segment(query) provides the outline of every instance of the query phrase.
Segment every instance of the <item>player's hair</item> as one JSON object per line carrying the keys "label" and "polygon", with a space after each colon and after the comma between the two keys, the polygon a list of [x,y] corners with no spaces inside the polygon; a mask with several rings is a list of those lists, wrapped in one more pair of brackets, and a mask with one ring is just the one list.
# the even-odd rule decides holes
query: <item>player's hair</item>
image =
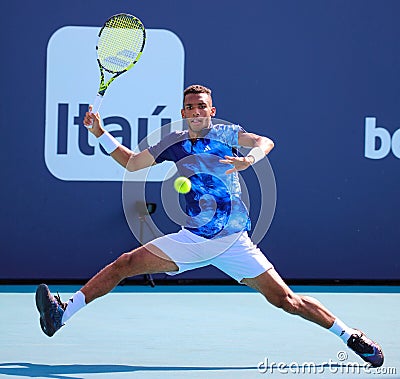
{"label": "player's hair", "polygon": [[211,89],[208,88],[204,86],[196,84],[197,85],[191,85],[184,90],[184,99],[187,94],[194,94],[205,93],[211,96]]}

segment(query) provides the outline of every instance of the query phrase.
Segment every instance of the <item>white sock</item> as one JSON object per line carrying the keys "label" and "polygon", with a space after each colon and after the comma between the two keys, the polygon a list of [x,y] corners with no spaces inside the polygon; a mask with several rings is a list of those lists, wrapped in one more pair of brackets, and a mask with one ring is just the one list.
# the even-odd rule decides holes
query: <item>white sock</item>
{"label": "white sock", "polygon": [[85,299],[85,295],[80,291],[78,291],[70,298],[67,304],[66,310],[64,312],[62,319],[62,323],[64,323],[68,320],[78,311],[86,305]]}
{"label": "white sock", "polygon": [[349,339],[352,334],[356,333],[355,329],[350,328],[346,325],[339,319],[335,319],[334,323],[330,329],[329,327],[329,331],[330,331],[339,337],[347,344],[348,339]]}

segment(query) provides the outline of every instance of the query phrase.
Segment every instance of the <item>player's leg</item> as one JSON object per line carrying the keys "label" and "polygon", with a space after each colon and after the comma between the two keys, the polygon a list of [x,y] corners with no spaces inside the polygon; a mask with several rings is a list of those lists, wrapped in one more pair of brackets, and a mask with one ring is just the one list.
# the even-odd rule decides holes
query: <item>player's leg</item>
{"label": "player's leg", "polygon": [[44,284],[39,285],[36,291],[36,303],[40,316],[40,324],[42,329],[45,334],[51,337],[74,314],[86,305],[95,299],[108,293],[125,278],[142,274],[148,274],[162,272],[171,272],[179,270],[177,266],[163,251],[156,247],[151,245],[147,245],[123,254],[113,262],[104,268],[84,285],[81,290],[76,292],[71,299],[67,303],[63,303],[58,295],[54,296],[51,294],[49,288]]}
{"label": "player's leg", "polygon": [[363,359],[375,366],[383,365],[383,354],[379,345],[368,339],[359,331],[348,327],[318,301],[312,297],[299,295],[295,293],[288,287],[262,252],[252,242],[247,233],[238,233],[234,241],[228,239],[225,248],[223,244],[226,238],[221,238],[213,242],[219,245],[221,253],[212,260],[212,264],[217,267],[236,280],[253,288],[263,294],[270,303],[292,314],[296,314],[329,330],[338,336],[354,351]]}
{"label": "player's leg", "polygon": [[104,268],[84,285],[80,291],[85,295],[86,304],[90,303],[91,301],[108,293],[124,279],[130,277],[138,275],[177,271],[178,267],[164,252],[155,246],[149,244],[129,252],[123,254],[113,262]]}
{"label": "player's leg", "polygon": [[323,327],[329,330],[338,336],[357,354],[365,361],[377,367],[382,365],[384,359],[381,347],[376,343],[365,336],[361,331],[350,328],[337,318],[315,298],[296,294],[288,287],[274,268],[272,268],[253,278],[245,278],[241,282],[262,293],[267,300],[276,307],[281,308],[287,312],[293,314],[298,315]]}
{"label": "player's leg", "polygon": [[273,267],[257,277],[244,279],[241,282],[263,294],[268,301],[275,306],[284,310],[289,313],[298,315],[308,320],[318,324],[326,328],[330,328],[333,324],[336,318],[332,313],[328,310],[318,301],[311,297],[295,294],[285,283]]}
{"label": "player's leg", "polygon": [[158,238],[145,245],[133,251],[123,254],[93,277],[81,290],[76,292],[67,303],[63,303],[58,296],[53,296],[45,284],[40,285],[36,292],[36,301],[40,316],[41,327],[45,334],[51,336],[74,314],[86,305],[95,299],[108,293],[123,279],[131,276],[164,272],[171,275],[204,266],[209,264],[206,258],[202,259],[199,255],[198,242],[204,243],[205,239],[183,229],[176,233],[169,234]]}

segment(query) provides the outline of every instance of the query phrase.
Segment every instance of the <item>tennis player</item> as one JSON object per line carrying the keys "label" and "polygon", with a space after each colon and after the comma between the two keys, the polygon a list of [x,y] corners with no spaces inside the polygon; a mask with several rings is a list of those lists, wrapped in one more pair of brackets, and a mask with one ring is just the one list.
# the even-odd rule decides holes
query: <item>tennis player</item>
{"label": "tennis player", "polygon": [[[115,161],[130,171],[135,171],[165,161],[174,161],[180,174],[191,179],[191,191],[186,195],[188,221],[179,232],[163,236],[122,255],[90,279],[67,303],[63,303],[58,295],[53,296],[46,284],[39,285],[36,292],[36,302],[40,315],[40,324],[44,333],[51,337],[79,310],[94,300],[108,293],[124,279],[132,276],[165,272],[172,275],[208,265],[215,266],[239,282],[259,291],[271,304],[291,314],[298,315],[327,329],[342,339],[344,343],[365,361],[376,367],[383,365],[384,357],[381,347],[358,330],[347,326],[314,298],[295,294],[284,282],[267,258],[249,238],[250,222],[246,208],[241,199],[238,171],[244,170],[266,156],[274,147],[272,140],[266,137],[247,132],[238,125],[213,125],[212,118],[217,113],[212,101],[211,90],[201,85],[192,85],[185,89],[183,108],[180,113],[187,123],[187,130],[172,132],[158,143],[138,153],[133,152],[121,144],[103,129],[99,114],[86,113],[84,124]],[[238,145],[251,148],[247,156],[239,156],[233,152]]]}

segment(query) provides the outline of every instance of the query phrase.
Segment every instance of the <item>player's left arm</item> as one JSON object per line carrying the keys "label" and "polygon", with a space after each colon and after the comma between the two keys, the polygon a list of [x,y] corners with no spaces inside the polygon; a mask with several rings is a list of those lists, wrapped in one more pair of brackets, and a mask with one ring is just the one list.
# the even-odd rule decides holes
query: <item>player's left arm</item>
{"label": "player's left arm", "polygon": [[258,135],[253,133],[243,132],[239,132],[238,139],[238,143],[240,146],[252,148],[249,152],[246,157],[225,156],[225,159],[221,159],[219,162],[232,165],[234,166],[232,168],[227,170],[225,174],[230,174],[236,171],[241,171],[247,169],[248,167],[264,157],[272,150],[274,146],[274,142],[267,137]]}

